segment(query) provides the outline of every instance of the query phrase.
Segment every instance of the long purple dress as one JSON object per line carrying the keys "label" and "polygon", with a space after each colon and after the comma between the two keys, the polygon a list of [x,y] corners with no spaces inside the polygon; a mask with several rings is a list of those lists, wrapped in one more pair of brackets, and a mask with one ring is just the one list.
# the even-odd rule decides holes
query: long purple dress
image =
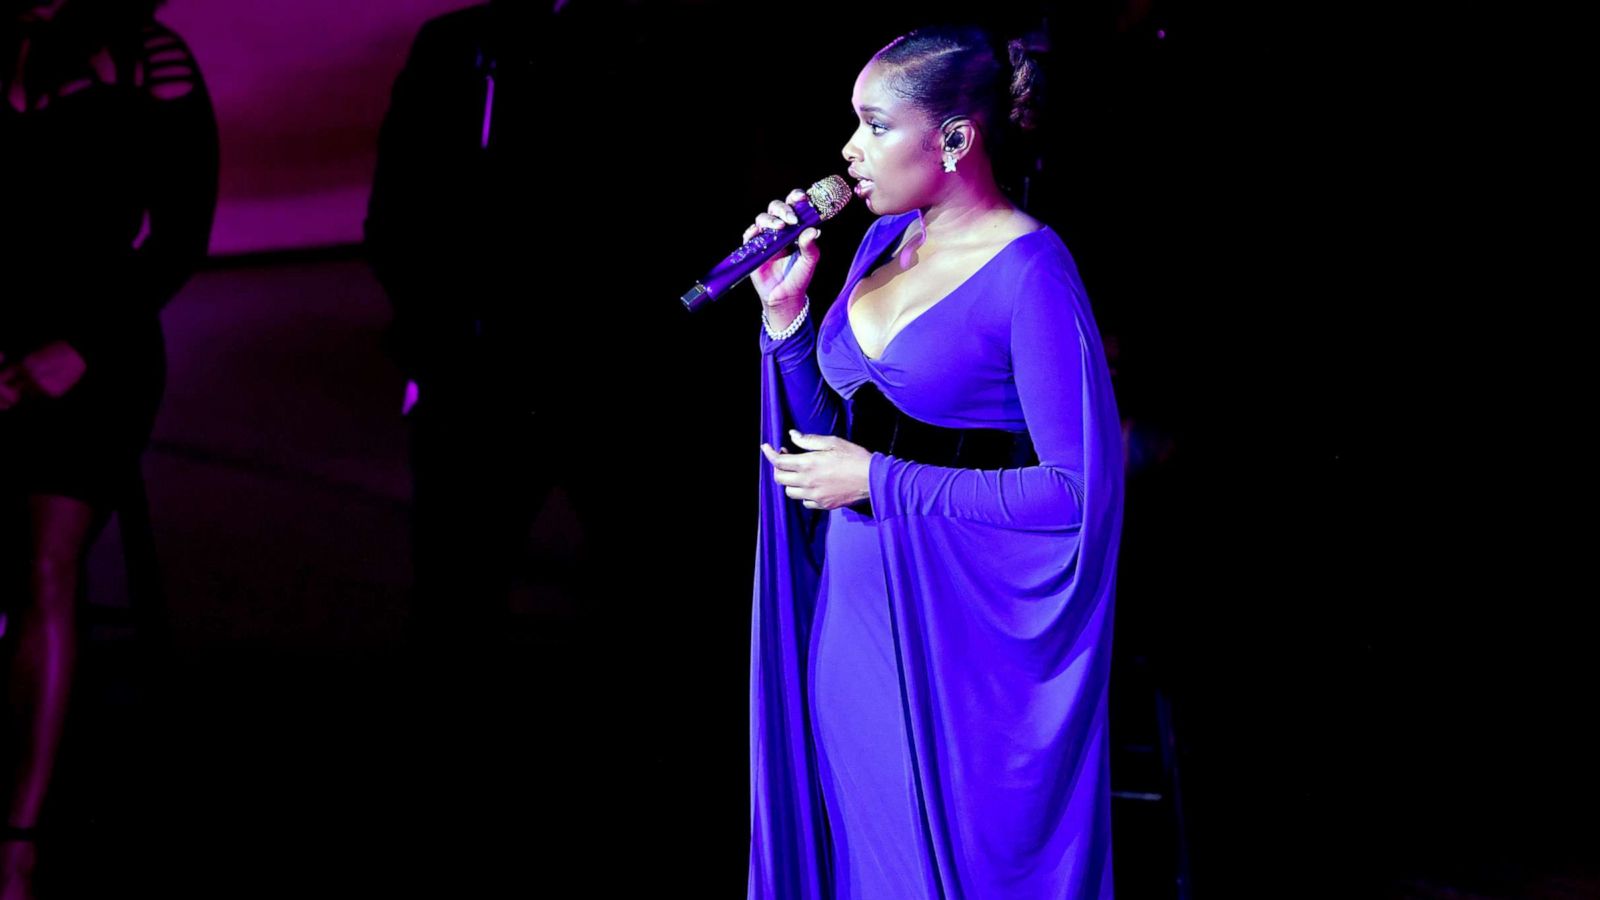
{"label": "long purple dress", "polygon": [[1071,255],[1049,227],[1015,238],[969,279],[902,329],[875,360],[865,356],[847,320],[850,291],[919,216],[916,210],[876,220],[863,238],[842,292],[820,322],[777,342],[762,334],[762,438],[776,448],[791,427],[807,433],[846,434],[849,397],[870,379],[903,413],[937,426],[1029,431],[1041,465],[993,470],[946,468],[873,453],[870,468],[871,518],[848,508],[813,511],[786,497],[763,456],[752,634],[751,705],[751,844],[748,897],[754,900],[1111,898],[1107,704],[1115,566],[1121,525],[1123,476],[1119,421],[1101,342]]}

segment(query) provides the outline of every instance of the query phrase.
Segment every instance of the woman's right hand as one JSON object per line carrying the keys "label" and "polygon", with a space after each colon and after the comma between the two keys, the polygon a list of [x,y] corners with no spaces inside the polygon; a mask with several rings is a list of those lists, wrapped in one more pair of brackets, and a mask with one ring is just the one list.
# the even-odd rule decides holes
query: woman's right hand
{"label": "woman's right hand", "polygon": [[[813,275],[820,252],[816,242],[821,230],[812,226],[801,233],[797,242],[799,257],[789,269],[789,262],[794,253],[773,257],[752,273],[751,280],[765,308],[778,315],[768,317],[792,319],[803,306],[808,285]],[[785,199],[772,201],[766,212],[757,216],[753,225],[745,231],[741,242],[747,241],[762,229],[776,230],[799,222],[791,204],[806,198],[804,190],[797,189],[790,192]]]}

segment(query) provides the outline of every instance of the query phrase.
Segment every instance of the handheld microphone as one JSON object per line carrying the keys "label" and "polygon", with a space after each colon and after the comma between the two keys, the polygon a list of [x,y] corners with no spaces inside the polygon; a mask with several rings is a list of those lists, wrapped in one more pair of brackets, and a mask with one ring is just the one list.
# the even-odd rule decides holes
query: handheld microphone
{"label": "handheld microphone", "polygon": [[721,297],[727,290],[741,282],[764,263],[795,242],[802,231],[831,218],[847,205],[854,193],[841,176],[833,175],[815,183],[807,191],[807,198],[792,205],[799,222],[776,230],[761,230],[742,246],[727,257],[679,299],[691,313]]}

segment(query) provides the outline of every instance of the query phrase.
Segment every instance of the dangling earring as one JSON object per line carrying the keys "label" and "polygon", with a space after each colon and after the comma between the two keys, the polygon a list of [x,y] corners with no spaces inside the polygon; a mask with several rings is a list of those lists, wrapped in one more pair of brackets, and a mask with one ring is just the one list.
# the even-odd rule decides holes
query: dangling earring
{"label": "dangling earring", "polygon": [[947,173],[955,173],[957,170],[957,158],[954,152],[947,150],[943,156],[943,170]]}

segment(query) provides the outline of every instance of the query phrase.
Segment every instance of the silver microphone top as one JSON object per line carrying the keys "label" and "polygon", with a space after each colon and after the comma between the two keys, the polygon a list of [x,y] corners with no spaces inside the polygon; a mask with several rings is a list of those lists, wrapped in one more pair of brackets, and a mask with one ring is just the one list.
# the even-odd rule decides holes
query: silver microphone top
{"label": "silver microphone top", "polygon": [[845,180],[837,175],[831,175],[813,184],[806,192],[812,208],[816,210],[822,220],[830,219],[847,205],[854,195],[853,191]]}

